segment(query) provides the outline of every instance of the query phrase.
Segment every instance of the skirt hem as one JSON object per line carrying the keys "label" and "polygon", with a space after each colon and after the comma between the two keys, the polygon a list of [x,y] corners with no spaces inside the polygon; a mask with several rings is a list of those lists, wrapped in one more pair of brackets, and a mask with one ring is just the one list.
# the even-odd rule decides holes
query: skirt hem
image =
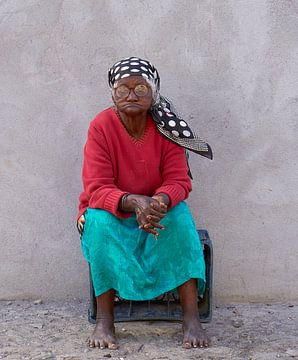
{"label": "skirt hem", "polygon": [[118,293],[120,297],[126,300],[137,301],[142,301],[151,300],[165,293],[175,289],[191,279],[194,278],[198,280],[198,282],[202,282],[200,287],[198,283],[198,295],[201,296],[203,295],[205,288],[205,281],[201,276],[196,274],[197,275],[190,275],[186,276],[183,280],[177,281],[175,285],[172,285],[165,288],[165,290],[159,291],[154,291],[150,293],[143,296],[129,294],[124,291],[117,289],[117,287],[112,286],[106,287],[98,291],[95,291],[95,295],[96,297],[101,295],[107,291],[111,289],[113,289]]}

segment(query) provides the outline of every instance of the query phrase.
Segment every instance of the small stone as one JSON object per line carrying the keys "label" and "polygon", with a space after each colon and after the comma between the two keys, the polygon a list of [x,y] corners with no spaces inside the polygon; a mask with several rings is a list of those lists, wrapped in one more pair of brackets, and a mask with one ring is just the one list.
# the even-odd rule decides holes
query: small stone
{"label": "small stone", "polygon": [[12,301],[8,301],[6,304],[7,306],[8,304],[8,306],[13,304],[13,302]]}
{"label": "small stone", "polygon": [[298,349],[287,349],[286,352],[287,355],[294,358],[298,358]]}
{"label": "small stone", "polygon": [[33,327],[33,328],[42,329],[44,325],[45,324],[39,323],[34,323],[29,325]]}
{"label": "small stone", "polygon": [[138,347],[137,352],[139,352],[143,349],[144,345],[145,344],[142,344]]}
{"label": "small stone", "polygon": [[122,328],[121,331],[125,332],[127,330],[124,328]]}
{"label": "small stone", "polygon": [[113,356],[109,353],[104,355],[102,356],[104,357],[111,358]]}
{"label": "small stone", "polygon": [[39,305],[43,303],[42,300],[43,299],[37,299],[32,303],[35,305]]}
{"label": "small stone", "polygon": [[243,324],[243,320],[238,319],[234,319],[233,321],[232,319],[232,326],[236,328],[238,328],[242,327],[244,323]]}

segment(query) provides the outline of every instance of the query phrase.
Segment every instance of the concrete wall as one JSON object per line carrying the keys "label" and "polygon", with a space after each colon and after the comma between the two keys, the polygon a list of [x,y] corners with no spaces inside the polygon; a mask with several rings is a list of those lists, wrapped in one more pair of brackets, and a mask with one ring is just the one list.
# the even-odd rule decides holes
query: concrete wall
{"label": "concrete wall", "polygon": [[74,226],[78,196],[81,190],[82,151],[89,122],[95,114],[111,104],[106,73],[111,64],[121,58],[134,55],[150,59],[160,71],[163,93],[171,98],[184,116],[213,147],[215,158],[213,162],[197,156],[190,157],[194,179],[194,189],[189,202],[199,226],[209,229],[215,247],[215,269],[214,290],[217,301],[253,301],[297,299],[298,172],[297,168],[298,106],[297,84],[298,68],[297,44],[298,34],[298,2],[288,0],[225,0],[219,1],[137,0],[50,0],[6,0],[0,2],[0,82],[1,86],[0,177],[1,211],[0,298],[49,298],[88,297],[87,266],[81,255],[79,238]]}

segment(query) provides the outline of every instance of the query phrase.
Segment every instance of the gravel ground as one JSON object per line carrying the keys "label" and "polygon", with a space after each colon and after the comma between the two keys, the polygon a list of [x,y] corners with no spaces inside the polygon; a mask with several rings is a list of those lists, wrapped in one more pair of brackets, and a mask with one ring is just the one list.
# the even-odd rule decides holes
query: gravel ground
{"label": "gravel ground", "polygon": [[116,331],[120,346],[119,350],[113,351],[108,350],[90,349],[86,346],[86,340],[94,325],[89,324],[87,320],[87,302],[75,300],[66,302],[16,301],[0,301],[1,322],[0,327],[0,359],[15,360],[20,359],[45,360],[49,359],[62,360],[97,359],[115,359],[119,360],[130,359],[170,360],[191,359],[248,359],[253,360],[298,359],[298,304],[244,304],[222,305],[214,308],[212,322],[204,325],[212,341],[212,346],[208,349],[199,349],[185,350],[181,348],[181,341],[182,337],[181,324],[170,322],[148,322],[116,323]]}

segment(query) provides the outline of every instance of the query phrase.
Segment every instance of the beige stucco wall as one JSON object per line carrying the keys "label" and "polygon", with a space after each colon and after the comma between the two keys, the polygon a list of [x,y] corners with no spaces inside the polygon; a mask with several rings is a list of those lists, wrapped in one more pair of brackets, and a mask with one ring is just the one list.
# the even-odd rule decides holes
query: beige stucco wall
{"label": "beige stucco wall", "polygon": [[213,147],[215,158],[213,162],[197,156],[190,157],[195,186],[189,202],[199,226],[208,229],[214,243],[215,257],[214,291],[217,301],[253,301],[297,299],[298,205],[298,173],[297,166],[298,144],[298,81],[298,2],[286,0],[183,1],[173,0],[128,1],[120,0],[8,0],[0,2],[0,103],[0,187],[1,205],[0,298],[51,298],[88,297],[87,266],[81,255],[79,239],[74,226],[78,196],[81,190],[80,176],[83,146],[89,121],[93,116],[111,104],[106,74],[108,67],[119,58],[134,55],[150,59],[160,71],[163,93],[171,98],[184,116]]}

